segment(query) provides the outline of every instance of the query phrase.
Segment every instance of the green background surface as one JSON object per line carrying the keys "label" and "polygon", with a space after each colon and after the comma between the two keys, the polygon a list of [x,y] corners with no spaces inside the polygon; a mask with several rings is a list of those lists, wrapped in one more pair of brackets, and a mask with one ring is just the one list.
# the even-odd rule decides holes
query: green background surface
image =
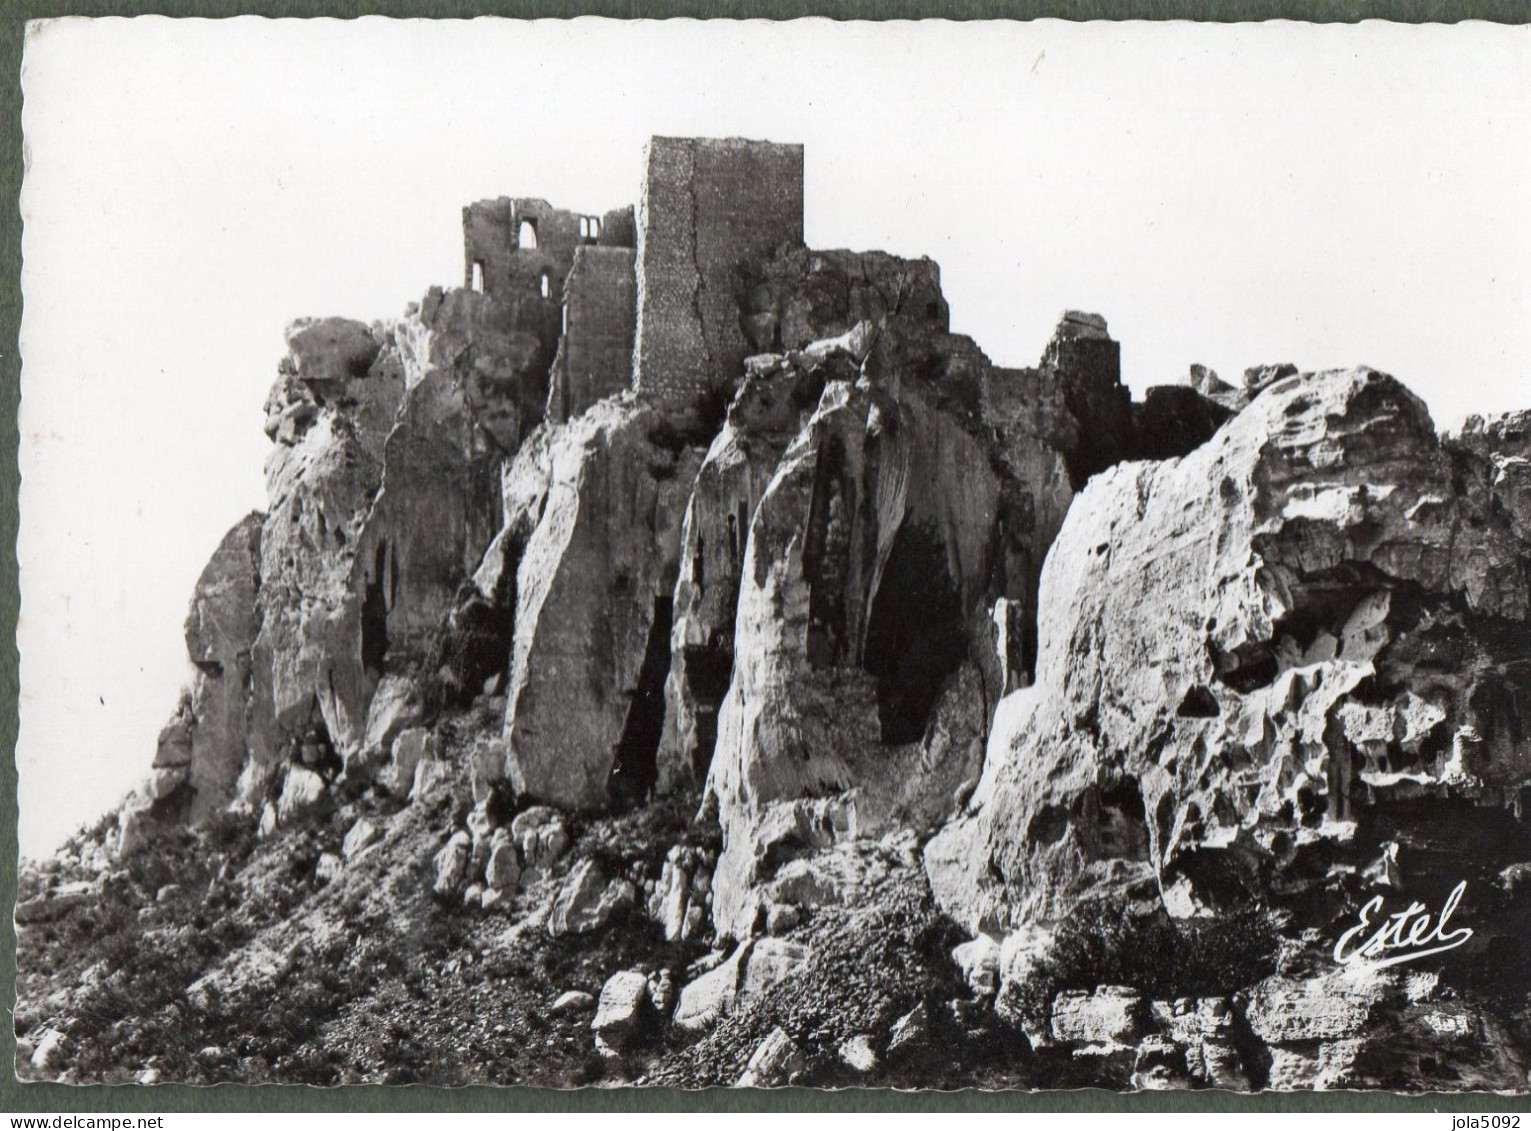
{"label": "green background surface", "polygon": [[16,549],[17,517],[21,225],[18,203],[23,167],[20,72],[25,21],[56,16],[184,16],[355,17],[365,15],[454,18],[488,15],[553,18],[592,15],[623,18],[791,18],[817,16],[839,19],[1180,19],[1219,22],[1284,19],[1334,23],[1378,19],[1413,23],[1479,21],[1531,24],[1528,0],[1394,0],[1366,3],[1355,0],[888,0],[668,0],[664,2],[539,0],[493,3],[470,0],[374,0],[370,3],[305,0],[171,0],[155,4],[114,0],[51,4],[22,0],[0,0],[0,69],[6,76],[0,113],[0,409],[0,630],[0,887],[0,998],[6,1013],[0,1037],[0,1113],[382,1111],[1030,1111],[1034,1112],[1141,1111],[1303,1112],[1308,1111],[1527,1111],[1526,1099],[1485,1095],[1402,1096],[1362,1092],[1235,1094],[1218,1092],[1121,1094],[1092,1090],[1045,1092],[930,1092],[713,1089],[692,1092],[653,1088],[602,1089],[458,1088],[355,1086],[327,1089],[299,1086],[76,1086],[16,1083],[13,1072],[15,1042],[8,1016],[14,1006],[15,932],[9,913],[15,896],[18,663],[14,634],[19,607]]}

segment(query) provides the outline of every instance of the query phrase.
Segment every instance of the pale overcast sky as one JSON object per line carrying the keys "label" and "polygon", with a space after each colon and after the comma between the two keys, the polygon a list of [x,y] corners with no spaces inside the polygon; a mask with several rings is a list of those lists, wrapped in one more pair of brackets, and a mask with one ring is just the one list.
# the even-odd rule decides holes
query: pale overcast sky
{"label": "pale overcast sky", "polygon": [[1366,363],[1395,372],[1427,400],[1439,421],[1531,404],[1531,37],[1526,27],[945,24],[277,21],[144,19],[52,22],[30,36],[24,66],[26,142],[22,433],[20,834],[23,853],[39,854],[114,804],[149,768],[156,734],[188,673],[180,631],[192,584],[226,528],[264,501],[262,410],[289,320],[302,315],[397,316],[430,285],[461,282],[460,206],[482,196],[533,195],[592,213],[636,200],[643,142],[652,134],[756,137],[806,144],[807,243],[930,255],[940,262],[955,330],[973,335],[998,363],[1033,364],[1064,307],[1105,314],[1134,388],[1181,379],[1192,361],[1235,375],[1253,364],[1289,360],[1310,368]]}

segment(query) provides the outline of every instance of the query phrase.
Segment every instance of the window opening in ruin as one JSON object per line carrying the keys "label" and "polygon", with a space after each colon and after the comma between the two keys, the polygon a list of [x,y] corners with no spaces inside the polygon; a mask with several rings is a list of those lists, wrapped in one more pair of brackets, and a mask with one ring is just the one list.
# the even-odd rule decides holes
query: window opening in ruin
{"label": "window opening in ruin", "polygon": [[616,751],[608,787],[611,806],[619,810],[640,804],[647,798],[657,779],[657,753],[663,731],[665,712],[664,686],[671,665],[670,642],[673,614],[672,597],[656,596],[643,660]]}
{"label": "window opening in ruin", "polygon": [[484,266],[482,260],[474,260],[471,266],[471,277],[470,286],[471,290],[481,293],[484,291]]}
{"label": "window opening in ruin", "polygon": [[588,218],[581,216],[578,223],[579,231],[580,238],[587,238],[591,235],[590,230],[590,222]]}
{"label": "window opening in ruin", "polygon": [[535,221],[528,219],[524,219],[519,223],[517,242],[520,249],[536,249],[538,245],[537,227]]}
{"label": "window opening in ruin", "polygon": [[551,297],[552,290],[551,285],[551,278],[548,272],[544,271],[539,275],[539,290],[542,298],[547,299]]}
{"label": "window opening in ruin", "polygon": [[589,238],[593,239],[598,238],[600,231],[600,219],[592,217],[588,219],[588,232]]}

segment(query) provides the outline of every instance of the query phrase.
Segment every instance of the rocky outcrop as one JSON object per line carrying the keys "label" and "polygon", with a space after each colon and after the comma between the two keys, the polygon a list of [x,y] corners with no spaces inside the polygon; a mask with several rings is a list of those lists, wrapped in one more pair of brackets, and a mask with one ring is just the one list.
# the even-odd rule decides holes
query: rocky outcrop
{"label": "rocky outcrop", "polygon": [[577,419],[548,433],[508,474],[507,496],[540,498],[539,515],[516,565],[514,632],[505,721],[506,775],[518,794],[567,808],[601,808],[615,799],[640,799],[652,786],[664,715],[663,684],[668,671],[672,603],[683,514],[702,451],[673,441],[660,414],[631,398],[602,402]]}
{"label": "rocky outcrop", "polygon": [[185,639],[194,674],[173,716],[160,731],[150,778],[123,807],[118,819],[118,850],[130,853],[158,821],[201,822],[232,801],[248,756],[251,724],[252,651],[258,627],[259,559],[263,514],[251,513],[225,535],[196,583],[186,621]]}
{"label": "rocky outcrop", "polygon": [[1438,906],[1459,879],[1480,893],[1479,914],[1492,919],[1499,871],[1522,853],[1517,798],[1527,779],[1522,744],[1531,686],[1526,680],[1527,548],[1507,514],[1497,514],[1464,485],[1421,402],[1390,376],[1364,369],[1277,377],[1209,443],[1178,462],[1124,464],[1094,479],[1075,505],[1048,559],[1041,590],[1041,647],[1037,683],[1001,703],[982,779],[966,811],[928,845],[925,859],[937,897],[974,931],[1057,921],[1085,898],[1152,892],[1173,915],[1209,914],[1262,901],[1289,907],[1309,925],[1324,927],[1379,880]]}
{"label": "rocky outcrop", "polygon": [[[971,344],[944,332],[944,304],[926,298],[926,320],[885,320],[774,363],[757,358],[752,377],[779,382],[773,426],[780,427],[792,394],[822,386],[817,406],[784,453],[755,507],[735,489],[721,518],[750,529],[736,570],[724,569],[720,589],[738,588],[731,655],[703,654],[714,667],[732,658],[732,678],[718,716],[718,741],[707,782],[726,832],[716,909],[722,929],[747,932],[757,913],[751,891],[777,867],[764,846],[773,807],[831,794],[843,796],[839,835],[827,826],[813,837],[822,845],[840,835],[875,836],[894,828],[931,829],[949,813],[959,786],[974,779],[993,704],[1007,688],[1029,680],[1036,571],[1071,496],[1064,449],[1078,435],[1057,387],[1036,374],[997,370]],[[745,412],[753,387],[747,379],[716,452],[740,468],[729,432],[747,433]],[[717,541],[722,532],[705,466],[691,517],[699,529],[711,513]]]}
{"label": "rocky outcrop", "polygon": [[[302,1065],[318,1083],[412,1056],[461,1083],[547,1072],[560,1084],[626,1076],[685,1083],[1276,1088],[1387,1087],[1525,1088],[1531,884],[1531,413],[1476,419],[1441,439],[1419,399],[1383,373],[1258,365],[1230,384],[1203,366],[1134,402],[1103,316],[1067,310],[1035,367],[1001,368],[952,326],[933,261],[803,246],[800,146],[656,138],[639,207],[591,215],[506,196],[464,210],[465,290],[433,289],[398,322],[295,322],[266,408],[268,508],[230,531],[199,580],[185,634],[194,678],[160,740],[150,780],[120,811],[116,836],[81,833],[65,865],[24,876],[16,924],[31,947],[106,935],[86,963],[55,948],[43,964],[78,983],[17,1011],[35,1074],[141,1054],[138,1025],[206,1030],[195,1057],[132,1063],[132,1080]],[[154,1007],[103,1030],[75,1021],[118,1010],[135,975]],[[1379,963],[1447,926],[1427,967]],[[504,1023],[464,1028],[452,1009],[482,1006],[487,986]],[[157,839],[158,854],[133,852],[165,825],[202,823],[235,802],[235,817]],[[257,1035],[228,1028],[270,1002],[279,1022]],[[175,974],[126,969],[121,954],[173,957]],[[354,1044],[343,1067],[318,1042],[342,1027]]]}
{"label": "rocky outcrop", "polygon": [[225,536],[196,584],[184,631],[188,654],[196,673],[180,713],[162,733],[155,760],[155,797],[166,798],[162,771],[172,771],[187,791],[183,818],[198,822],[230,801],[247,752],[252,649],[258,625],[256,610],[260,581],[257,570],[263,516],[252,512]]}
{"label": "rocky outcrop", "polygon": [[1444,441],[1455,457],[1458,469],[1469,477],[1470,494],[1488,514],[1508,525],[1515,535],[1523,541],[1531,541],[1531,411],[1520,411],[1495,417],[1470,416],[1457,434],[1447,437]]}
{"label": "rocky outcrop", "polygon": [[[289,336],[290,357],[268,403],[268,430],[276,444],[267,467],[270,510],[263,530],[261,624],[254,668],[254,757],[247,790],[252,796],[289,761],[325,772],[358,756],[386,757],[391,737],[419,718],[423,703],[384,719],[368,716],[371,699],[388,672],[413,672],[424,661],[461,582],[477,567],[500,522],[499,467],[541,411],[547,374],[539,338],[518,328],[513,309],[480,293],[436,290],[397,325],[369,327],[340,320],[298,324]],[[419,696],[407,683],[389,693],[402,702]]]}
{"label": "rocky outcrop", "polygon": [[744,553],[753,514],[786,448],[816,406],[828,373],[850,356],[837,350],[799,357],[762,356],[750,359],[741,391],[700,466],[686,507],[674,595],[670,669],[666,677],[664,730],[657,757],[658,787],[664,791],[695,786],[705,779],[717,736],[717,713],[733,672],[733,637]]}
{"label": "rocky outcrop", "polygon": [[[404,389],[405,369],[394,350],[383,351],[385,331],[331,319],[322,334],[302,324],[289,333],[289,358],[267,404],[267,431],[275,443],[267,462],[268,512],[261,539],[261,628],[254,647],[252,762],[247,768],[246,795],[258,797],[285,762],[329,766],[336,756],[335,741],[361,737],[366,692],[356,636],[358,599],[349,587],[361,525],[381,480],[384,445]],[[372,349],[363,349],[363,335],[372,340]]]}
{"label": "rocky outcrop", "polygon": [[504,361],[505,339],[513,336],[493,324],[494,302],[469,292],[452,292],[443,297],[433,292],[422,306],[420,321],[399,337],[410,382],[384,449],[384,468],[379,490],[367,513],[357,547],[349,589],[360,597],[359,628],[361,663],[368,685],[374,686],[385,670],[409,667],[423,655],[448,612],[459,584],[475,570],[500,525],[500,462],[518,446],[525,414],[519,399],[520,371]]}

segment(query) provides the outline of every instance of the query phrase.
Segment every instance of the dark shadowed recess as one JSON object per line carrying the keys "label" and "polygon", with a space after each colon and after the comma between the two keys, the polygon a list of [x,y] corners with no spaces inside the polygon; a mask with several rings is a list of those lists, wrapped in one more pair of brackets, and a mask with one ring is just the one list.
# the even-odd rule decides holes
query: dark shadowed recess
{"label": "dark shadowed recess", "polygon": [[665,714],[664,686],[670,667],[670,640],[673,615],[673,598],[668,595],[655,597],[653,615],[637,685],[631,699],[609,780],[608,794],[611,805],[618,809],[642,803],[650,793],[657,778],[657,751],[662,736]]}
{"label": "dark shadowed recess", "polygon": [[873,602],[864,651],[864,668],[877,679],[877,701],[883,743],[895,745],[920,741],[944,682],[962,663],[967,650],[959,592],[950,575],[944,544],[930,526],[906,521],[896,535]]}

